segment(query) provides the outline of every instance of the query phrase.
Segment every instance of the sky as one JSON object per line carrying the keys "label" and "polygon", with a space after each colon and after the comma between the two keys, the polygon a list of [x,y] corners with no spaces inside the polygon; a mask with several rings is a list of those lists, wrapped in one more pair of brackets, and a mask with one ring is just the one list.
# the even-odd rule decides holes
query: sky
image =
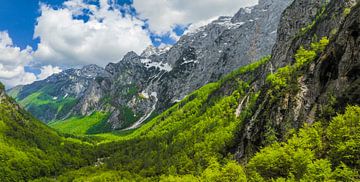
{"label": "sky", "polygon": [[134,51],[139,54],[150,45],[159,47],[174,44],[187,29],[202,25],[219,16],[235,14],[240,8],[255,5],[258,0],[133,0],[0,0],[0,80],[8,89],[17,85],[29,84],[35,81],[42,80],[53,74],[69,68],[77,68],[89,64],[96,64],[103,67],[110,62],[118,62],[128,51]]}

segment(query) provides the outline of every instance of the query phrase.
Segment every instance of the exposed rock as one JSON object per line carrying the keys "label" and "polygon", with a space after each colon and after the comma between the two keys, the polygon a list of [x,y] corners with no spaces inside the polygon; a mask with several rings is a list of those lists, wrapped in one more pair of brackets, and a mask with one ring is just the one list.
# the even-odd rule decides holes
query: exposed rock
{"label": "exposed rock", "polygon": [[[360,103],[359,97],[360,89],[360,64],[359,49],[360,39],[358,35],[360,28],[360,10],[359,6],[353,7],[356,3],[352,1],[340,1],[334,0],[323,6],[317,5],[320,1],[296,0],[285,12],[282,19],[297,22],[297,19],[291,19],[290,17],[301,14],[303,9],[309,6],[310,12],[316,11],[311,7],[318,7],[318,11],[323,8],[324,13],[319,16],[313,26],[303,33],[291,38],[294,33],[289,34],[287,38],[290,42],[281,38],[273,50],[273,55],[271,62],[278,67],[288,65],[293,63],[296,49],[302,46],[309,47],[310,41],[317,41],[320,37],[325,36],[330,37],[331,42],[319,57],[300,71],[300,75],[289,88],[269,94],[269,84],[263,85],[260,94],[255,113],[251,118],[244,123],[237,139],[238,143],[236,155],[238,160],[245,160],[262,147],[274,141],[269,140],[275,138],[279,141],[284,141],[290,129],[299,129],[305,123],[313,123],[321,114],[321,118],[326,118],[332,116],[346,107],[347,104],[355,105]],[[296,30],[287,23],[281,22],[279,29],[279,35],[282,32],[300,32],[301,26],[298,26]],[[348,16],[344,15],[344,9],[352,7],[352,10]],[[308,19],[312,19],[314,13],[310,13]],[[285,44],[289,46],[283,46],[278,44]],[[307,5],[300,8],[299,5]],[[305,18],[302,15],[299,20]],[[330,30],[337,30],[336,32]]]}

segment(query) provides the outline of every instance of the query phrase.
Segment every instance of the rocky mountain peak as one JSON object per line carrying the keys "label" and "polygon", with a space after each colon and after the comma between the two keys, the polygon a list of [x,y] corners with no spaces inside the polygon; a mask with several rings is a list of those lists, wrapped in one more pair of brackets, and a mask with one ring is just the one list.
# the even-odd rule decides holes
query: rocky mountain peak
{"label": "rocky mountain peak", "polygon": [[160,47],[156,47],[152,45],[149,45],[142,53],[140,56],[146,58],[148,58],[154,55],[155,56],[157,56],[165,53],[173,46],[168,45]]}
{"label": "rocky mountain peak", "polygon": [[109,75],[105,69],[94,64],[92,64],[90,65],[84,66],[83,68],[78,71],[80,71],[80,75],[86,77],[91,78],[95,78],[100,76],[103,77],[108,77]]}
{"label": "rocky mountain peak", "polygon": [[[132,51],[126,54],[122,60],[117,63],[110,63],[104,69],[93,65],[86,66],[81,70],[69,70],[69,74],[64,76],[62,86],[59,90],[64,90],[60,95],[75,93],[78,104],[72,107],[69,116],[73,113],[87,115],[100,110],[110,113],[109,122],[112,129],[120,129],[128,127],[133,123],[140,124],[154,113],[159,113],[167,109],[193,91],[208,83],[216,81],[223,76],[240,67],[244,66],[270,54],[276,39],[276,31],[282,12],[292,0],[274,0],[270,2],[260,1],[259,5],[242,9],[234,16],[222,16],[209,24],[189,32],[182,36],[178,42],[172,46],[157,47],[149,46],[139,55]],[[55,118],[46,117],[47,121]],[[124,116],[124,111],[129,112]],[[31,90],[31,86],[26,89]],[[51,117],[56,116],[54,113]]]}

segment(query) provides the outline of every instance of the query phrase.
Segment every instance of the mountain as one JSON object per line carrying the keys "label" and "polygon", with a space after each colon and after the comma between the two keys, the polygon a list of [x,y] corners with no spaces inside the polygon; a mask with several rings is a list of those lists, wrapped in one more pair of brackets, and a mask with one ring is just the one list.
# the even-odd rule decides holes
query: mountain
{"label": "mountain", "polygon": [[[119,141],[101,145],[101,155],[106,158],[103,167],[82,169],[61,175],[64,180],[68,177],[88,181],[102,179],[99,176],[114,180],[165,181],[340,181],[359,181],[360,132],[359,81],[359,53],[360,5],[352,1],[319,1],[295,0],[283,13],[282,20],[291,19],[291,21],[282,21],[279,26],[279,41],[290,46],[283,47],[277,43],[271,55],[280,55],[279,51],[289,58],[286,62],[276,56],[266,57],[255,63],[242,67],[214,83],[207,84],[136,130],[120,136]],[[292,32],[284,35],[288,26]],[[300,26],[294,26],[303,21],[308,22]],[[302,14],[298,19],[292,19]],[[288,38],[281,39],[282,35]]]}
{"label": "mountain", "polygon": [[81,116],[89,116],[95,111],[102,111],[108,113],[107,118],[103,118],[96,124],[101,125],[102,131],[115,129],[134,128],[167,109],[193,91],[208,83],[215,81],[239,67],[246,65],[264,56],[269,55],[276,39],[276,32],[281,13],[291,1],[287,0],[261,0],[257,6],[242,9],[232,17],[221,17],[205,26],[190,30],[172,47],[157,48],[149,46],[140,56],[133,52],[126,54],[122,60],[117,63],[111,63],[103,69],[93,65],[76,70],[68,70],[44,80],[29,85],[13,88],[8,93],[13,97],[27,110],[46,123]]}
{"label": "mountain", "polygon": [[[276,43],[270,56],[264,57],[253,63],[243,66],[213,82],[205,85],[191,93],[165,111],[133,130],[116,131],[88,136],[87,141],[94,142],[93,148],[87,149],[95,154],[75,152],[70,149],[64,154],[78,154],[73,157],[82,156],[90,163],[84,167],[79,166],[54,174],[38,174],[29,178],[19,177],[20,181],[37,178],[38,181],[256,181],[359,181],[360,157],[360,109],[359,90],[360,86],[359,57],[360,3],[353,1],[341,1],[295,0],[282,14]],[[11,114],[22,110],[15,103],[2,111],[10,113],[5,118],[11,118]],[[37,136],[19,138],[19,141],[33,141]],[[42,124],[44,134],[51,130]],[[16,130],[8,130],[19,135],[23,132]],[[133,52],[126,57],[138,58]],[[153,100],[162,95],[153,94]],[[130,67],[136,64],[121,63]],[[45,161],[48,157],[44,156],[39,161]],[[18,151],[34,151],[25,148]],[[13,169],[22,169],[17,164]],[[9,137],[1,132],[5,140]],[[119,64],[113,64],[114,71]],[[0,169],[8,166],[0,164]],[[165,64],[156,66],[166,68]],[[2,97],[9,98],[2,92]],[[9,174],[14,178],[18,175]],[[148,97],[144,92],[142,97]],[[3,157],[6,152],[0,152]],[[36,163],[35,167],[43,165]],[[92,117],[99,115],[95,112]],[[35,133],[41,136],[41,132]]]}

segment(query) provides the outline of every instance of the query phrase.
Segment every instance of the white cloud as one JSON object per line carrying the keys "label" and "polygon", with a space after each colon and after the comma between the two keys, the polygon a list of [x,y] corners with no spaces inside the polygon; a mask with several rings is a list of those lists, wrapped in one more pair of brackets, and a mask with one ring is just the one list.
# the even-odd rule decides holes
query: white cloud
{"label": "white cloud", "polygon": [[[122,16],[118,9],[111,10],[112,7],[107,0],[100,0],[100,7],[93,5],[86,4],[81,0],[71,0],[65,2],[63,8],[56,9],[44,4],[41,5],[41,15],[37,20],[34,37],[40,37],[40,42],[34,55],[37,60],[41,61],[41,63],[67,67],[72,66],[76,66],[90,64],[97,64],[103,66],[110,62],[118,62],[128,51],[134,51],[140,54],[151,42],[147,31],[142,28],[144,22],[130,16],[131,15]],[[90,18],[87,22],[73,17],[84,15],[84,10],[91,12],[86,14]]]}
{"label": "white cloud", "polygon": [[40,70],[41,70],[41,72],[38,76],[37,74],[37,79],[39,80],[43,80],[52,75],[53,74],[60,73],[62,70],[58,67],[54,67],[50,65],[46,65],[48,66],[42,66]]}
{"label": "white cloud", "polygon": [[187,25],[192,23],[196,23],[201,21],[205,21],[211,18],[226,15],[233,15],[242,7],[246,7],[254,5],[259,1],[257,0],[190,0],[134,0],[134,6],[138,13],[140,13],[141,18],[148,19],[150,29],[156,33],[161,34],[167,33],[170,30],[176,25]]}
{"label": "white cloud", "polygon": [[8,88],[21,84],[27,84],[32,82],[36,80],[36,76],[32,73],[25,72],[24,66],[29,64],[32,60],[32,56],[33,52],[31,48],[27,46],[27,48],[22,50],[18,47],[14,47],[12,40],[9,35],[6,31],[0,32],[0,81],[4,83]]}
{"label": "white cloud", "polygon": [[219,17],[211,17],[211,18],[204,20],[202,20],[198,22],[191,24],[185,32],[184,32],[185,34],[188,33],[194,32],[201,27],[202,27],[210,23],[218,18]]}
{"label": "white cloud", "polygon": [[0,31],[0,81],[5,84],[6,88],[11,88],[17,85],[22,85],[29,84],[37,80],[45,79],[52,74],[61,72],[61,69],[58,67],[54,67],[50,65],[42,66],[40,70],[41,71],[39,75],[35,75],[34,73],[28,72],[25,71],[25,66],[31,66],[33,63],[33,53],[32,48],[28,46],[27,48],[22,50],[18,47],[14,46],[12,40],[9,35],[7,31]]}

